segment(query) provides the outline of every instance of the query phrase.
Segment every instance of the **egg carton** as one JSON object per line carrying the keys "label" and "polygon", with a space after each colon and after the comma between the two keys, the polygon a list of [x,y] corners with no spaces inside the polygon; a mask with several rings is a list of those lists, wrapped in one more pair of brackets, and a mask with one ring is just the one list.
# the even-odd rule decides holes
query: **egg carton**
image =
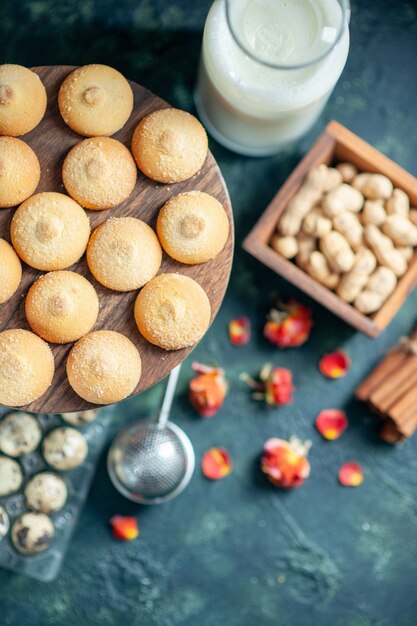
{"label": "egg carton", "polygon": [[[0,567],[45,582],[54,580],[59,573],[80,513],[96,470],[97,464],[104,445],[111,418],[111,408],[102,408],[94,421],[77,428],[85,437],[89,449],[87,457],[83,464],[73,470],[66,472],[60,472],[48,466],[42,455],[42,442],[47,433],[58,426],[74,427],[57,414],[41,414],[33,415],[38,421],[42,431],[42,440],[35,451],[15,459],[20,463],[24,477],[21,487],[18,492],[8,496],[0,497],[0,504],[6,511],[10,520],[10,528],[8,533],[0,542]],[[63,509],[50,515],[55,528],[55,537],[52,544],[45,552],[27,556],[19,553],[14,547],[11,540],[11,528],[15,520],[30,509],[26,505],[24,494],[25,486],[32,476],[43,471],[52,471],[65,480],[68,491],[67,501]],[[0,419],[13,411],[0,408]]]}

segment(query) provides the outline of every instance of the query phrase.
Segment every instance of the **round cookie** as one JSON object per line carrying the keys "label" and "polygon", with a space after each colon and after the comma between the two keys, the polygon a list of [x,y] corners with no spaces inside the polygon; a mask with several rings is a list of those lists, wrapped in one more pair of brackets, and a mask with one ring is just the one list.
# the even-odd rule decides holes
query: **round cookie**
{"label": "round cookie", "polygon": [[196,264],[205,262],[216,256],[223,248],[227,240],[229,232],[229,221],[226,213],[220,202],[211,195],[198,191],[192,191],[179,194],[170,199],[162,208],[159,214],[157,222],[157,233],[160,241],[166,253],[177,261],[188,264]]}
{"label": "round cookie", "polygon": [[54,359],[49,345],[32,332],[21,329],[9,329],[0,333],[0,404],[14,407],[26,405],[40,398],[50,386],[54,375]]}
{"label": "round cookie", "polygon": [[5,509],[1,506],[0,507],[0,541],[6,536],[8,532],[10,527],[10,523],[9,518]]}
{"label": "round cookie", "polygon": [[62,419],[69,424],[76,427],[81,427],[85,425],[94,421],[97,417],[99,411],[92,409],[94,410],[88,410],[76,412],[64,413],[61,414]]}
{"label": "round cookie", "polygon": [[27,483],[24,493],[28,507],[36,511],[46,514],[54,513],[62,509],[66,502],[68,494],[66,483],[61,477],[51,472],[43,472],[36,475]]}
{"label": "round cookie", "polygon": [[24,514],[14,522],[11,533],[12,541],[16,550],[25,555],[41,553],[49,548],[55,536],[55,532],[53,524],[49,517],[42,513],[29,512]]}
{"label": "round cookie", "polygon": [[18,462],[12,459],[0,455],[0,497],[9,495],[18,491],[23,481],[23,474],[20,466]]}
{"label": "round cookie", "polygon": [[27,68],[19,65],[3,64],[0,68],[0,134],[15,137],[27,133],[37,126],[45,114],[47,99],[45,88],[38,75]]}
{"label": "round cookie", "polygon": [[69,382],[74,391],[83,399],[94,404],[111,404],[124,399],[132,393],[140,380],[141,370],[141,361],[139,353],[134,344],[122,334],[112,331],[103,330],[91,333],[78,341],[72,349],[67,360],[67,373]]}
{"label": "round cookie", "polygon": [[192,115],[182,110],[171,108],[156,110],[144,117],[135,129],[132,139],[132,152],[139,168],[145,175],[154,180],[164,183],[176,183],[188,179],[200,170],[206,158],[208,150],[208,144],[207,135],[201,123]]}
{"label": "round cookie", "polygon": [[69,427],[60,427],[48,433],[43,442],[43,454],[46,461],[52,468],[62,471],[69,471],[81,465],[84,461],[88,453],[88,445],[85,438],[81,433],[74,429]]}
{"label": "round cookie", "polygon": [[2,304],[12,297],[12,296],[16,291],[20,283],[22,275],[22,269],[19,257],[17,255],[10,244],[3,239],[0,239],[0,304]]}
{"label": "round cookie", "polygon": [[97,320],[99,309],[99,302],[97,294],[94,288],[88,280],[79,274],[71,271],[55,271],[42,276],[32,285],[28,292],[25,304],[25,311],[28,322],[34,332],[48,342],[57,343],[67,343],[75,341],[90,332]]}
{"label": "round cookie", "polygon": [[6,416],[0,422],[0,451],[12,457],[18,457],[29,453],[37,448],[42,437],[42,431],[36,418],[29,414],[21,412],[15,412]]}
{"label": "round cookie", "polygon": [[115,207],[129,197],[136,183],[137,171],[134,160],[129,150],[120,142],[114,139],[106,137],[93,137],[84,140],[75,145],[68,153],[63,163],[62,174],[64,185],[69,195],[84,207],[93,210],[102,210]]}
{"label": "round cookie", "polygon": [[134,311],[136,323],[140,332],[149,342],[167,350],[176,350],[191,346],[201,339],[209,326],[211,315],[210,303],[206,293],[198,283],[189,277],[178,274],[173,273],[158,275],[143,288],[136,299]]}
{"label": "round cookie", "polygon": [[35,191],[39,183],[40,177],[40,165],[37,156],[30,146],[23,141],[13,137],[0,137],[0,208],[7,208],[16,206],[32,195]]}
{"label": "round cookie", "polygon": [[90,222],[85,212],[74,200],[63,194],[52,192],[37,193],[21,204],[15,213],[11,225],[11,237],[14,248],[22,260],[32,267],[41,271],[61,270],[73,265],[85,252],[90,234]]}
{"label": "round cookie", "polygon": [[133,92],[128,82],[120,72],[106,65],[92,64],[78,68],[69,74],[60,87],[58,98],[60,112],[66,124],[74,131],[85,136],[105,136],[112,135],[124,126],[133,110]]}
{"label": "round cookie", "polygon": [[87,249],[87,261],[90,271],[97,280],[107,288],[117,291],[130,291],[140,288],[156,275],[160,267],[162,259],[162,250],[157,237],[153,230],[141,220],[131,217],[124,217],[120,218],[110,218],[98,227],[91,236]]}

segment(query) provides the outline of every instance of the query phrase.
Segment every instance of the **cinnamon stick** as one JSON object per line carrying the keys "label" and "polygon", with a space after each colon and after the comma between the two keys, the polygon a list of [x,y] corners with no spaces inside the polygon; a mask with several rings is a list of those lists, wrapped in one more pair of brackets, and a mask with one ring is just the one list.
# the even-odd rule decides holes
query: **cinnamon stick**
{"label": "cinnamon stick", "polygon": [[355,393],[356,398],[363,401],[367,401],[373,392],[393,374],[401,368],[406,359],[412,352],[410,348],[417,339],[417,324],[408,338],[403,338],[386,356],[364,381],[360,384]]}
{"label": "cinnamon stick", "polygon": [[398,443],[404,439],[404,436],[397,431],[395,424],[391,420],[387,420],[384,424],[381,430],[380,436],[386,443],[394,444]]}
{"label": "cinnamon stick", "polygon": [[399,427],[406,422],[414,417],[416,428],[417,426],[417,383],[414,382],[413,386],[396,402],[390,407],[388,413],[390,418],[395,421],[397,427]]}
{"label": "cinnamon stick", "polygon": [[387,442],[394,444],[413,434],[417,427],[417,325],[409,338],[402,338],[394,349],[390,351],[387,355],[366,379],[357,388],[355,394],[359,400],[367,401],[369,406],[380,415],[384,422],[381,432],[381,438]]}
{"label": "cinnamon stick", "polygon": [[411,413],[408,418],[399,425],[397,425],[397,429],[399,433],[405,437],[409,437],[414,434],[417,425],[415,413]]}
{"label": "cinnamon stick", "polygon": [[417,378],[417,356],[409,355],[400,367],[387,378],[370,396],[369,401],[380,411],[384,413],[398,400],[414,385]]}
{"label": "cinnamon stick", "polygon": [[394,372],[398,370],[407,357],[406,353],[402,350],[397,348],[388,353],[388,354],[371,373],[357,388],[355,392],[355,395],[358,400],[367,401],[372,393]]}

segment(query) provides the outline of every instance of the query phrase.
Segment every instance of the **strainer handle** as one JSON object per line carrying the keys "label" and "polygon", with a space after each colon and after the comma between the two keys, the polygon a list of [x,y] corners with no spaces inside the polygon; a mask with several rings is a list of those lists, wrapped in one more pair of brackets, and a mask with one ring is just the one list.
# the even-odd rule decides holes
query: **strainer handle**
{"label": "strainer handle", "polygon": [[159,428],[164,428],[168,420],[171,409],[172,404],[176,389],[181,368],[181,362],[170,372],[168,380],[161,409],[159,415],[157,424]]}

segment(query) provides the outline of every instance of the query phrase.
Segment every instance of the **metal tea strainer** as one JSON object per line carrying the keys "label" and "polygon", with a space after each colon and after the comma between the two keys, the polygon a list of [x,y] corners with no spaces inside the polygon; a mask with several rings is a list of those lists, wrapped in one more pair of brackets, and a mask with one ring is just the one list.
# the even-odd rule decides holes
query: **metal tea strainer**
{"label": "metal tea strainer", "polygon": [[182,492],[191,479],[195,465],[195,456],[191,442],[182,429],[168,420],[181,366],[177,365],[170,373],[161,409],[157,419],[139,420],[127,426],[115,439],[108,453],[108,469],[111,480],[120,493],[129,499],[142,504],[157,504],[167,501]]}

